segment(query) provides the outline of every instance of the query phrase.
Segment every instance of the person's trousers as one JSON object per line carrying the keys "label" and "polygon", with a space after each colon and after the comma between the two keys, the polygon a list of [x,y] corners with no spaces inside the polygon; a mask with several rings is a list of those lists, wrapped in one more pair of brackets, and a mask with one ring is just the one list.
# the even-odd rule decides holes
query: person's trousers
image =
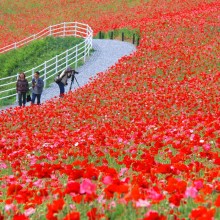
{"label": "person's trousers", "polygon": [[64,84],[61,82],[58,83],[58,84],[60,91],[60,96],[63,96],[65,91]]}
{"label": "person's trousers", "polygon": [[39,106],[40,102],[41,94],[38,94],[32,93],[32,99],[31,103],[34,104],[35,102],[36,96],[37,98],[37,103]]}
{"label": "person's trousers", "polygon": [[18,100],[19,106],[22,106],[22,103],[24,107],[26,103],[26,92],[19,92],[18,95]]}

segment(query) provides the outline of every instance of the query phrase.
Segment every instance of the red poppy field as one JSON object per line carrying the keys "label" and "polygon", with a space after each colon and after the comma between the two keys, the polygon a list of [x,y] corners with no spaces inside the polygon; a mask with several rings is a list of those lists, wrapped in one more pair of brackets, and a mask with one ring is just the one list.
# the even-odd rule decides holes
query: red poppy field
{"label": "red poppy field", "polygon": [[94,29],[94,34],[119,28],[140,29],[141,39],[137,51],[130,55],[122,58],[106,72],[100,73],[87,85],[67,94],[63,99],[53,99],[40,106],[9,109],[0,113],[0,219],[50,219],[54,220],[101,219],[138,219],[151,220],[181,219],[204,220],[220,219],[220,95],[219,42],[220,2],[212,0],[190,0],[113,1],[107,0],[77,1],[40,1],[30,0],[26,6],[22,0],[9,4],[8,0],[1,1],[0,30],[1,46],[20,40],[50,25],[66,21],[77,21],[89,24]]}

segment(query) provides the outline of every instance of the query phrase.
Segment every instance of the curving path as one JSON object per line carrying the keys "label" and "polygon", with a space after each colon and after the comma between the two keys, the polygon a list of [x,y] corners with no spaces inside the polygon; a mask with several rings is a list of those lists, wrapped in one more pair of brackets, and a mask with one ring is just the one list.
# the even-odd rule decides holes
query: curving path
{"label": "curving path", "polygon": [[[136,48],[133,44],[116,40],[107,40],[93,39],[93,49],[95,50],[91,55],[86,61],[84,65],[76,69],[76,71],[80,72],[76,76],[77,80],[80,86],[82,86],[89,82],[90,78],[95,76],[97,73],[106,71],[107,69],[113,65],[122,57],[130,54],[136,50]],[[43,90],[41,101],[42,103],[54,97],[55,96],[59,96],[59,88],[57,84],[56,83],[52,83],[50,87]],[[1,108],[0,110],[3,110],[8,108],[17,106],[17,102],[15,104]],[[79,86],[77,85],[75,81],[72,86],[72,90],[73,90]],[[65,87],[65,91],[69,91],[70,80],[69,78],[68,86]],[[31,103],[27,103],[28,106]]]}

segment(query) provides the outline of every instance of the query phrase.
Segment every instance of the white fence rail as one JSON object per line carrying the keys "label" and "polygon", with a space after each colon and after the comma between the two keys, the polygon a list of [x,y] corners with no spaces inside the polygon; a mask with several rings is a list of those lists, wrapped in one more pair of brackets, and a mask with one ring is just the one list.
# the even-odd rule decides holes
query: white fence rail
{"label": "white fence rail", "polygon": [[[46,61],[40,65],[32,68],[32,69],[25,71],[26,77],[30,82],[35,72],[38,71],[40,72],[40,76],[43,78],[45,86],[47,85],[47,80],[55,76],[59,72],[64,70],[68,65],[76,69],[79,61],[82,60],[85,62],[85,60],[89,53],[92,48],[92,44],[93,32],[91,28],[86,24],[81,23],[77,22],[66,22],[51,26],[41,31],[37,34],[31,36],[21,41],[12,44],[2,48],[0,48],[0,53],[3,53],[13,49],[21,47],[25,45],[34,40],[42,38],[49,36],[59,37],[72,36],[83,38],[84,40],[80,43],[60,54],[51,59]],[[18,74],[14,74],[16,75],[0,78],[0,101],[12,97],[16,97],[16,90],[15,85],[17,80]]]}

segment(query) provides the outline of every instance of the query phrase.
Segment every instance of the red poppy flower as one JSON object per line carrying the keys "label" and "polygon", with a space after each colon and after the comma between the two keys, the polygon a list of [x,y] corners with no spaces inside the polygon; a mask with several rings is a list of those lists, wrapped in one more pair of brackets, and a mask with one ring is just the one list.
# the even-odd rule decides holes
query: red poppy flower
{"label": "red poppy flower", "polygon": [[181,193],[185,193],[186,187],[187,187],[187,183],[184,181],[178,180],[174,178],[170,177],[169,179],[168,177],[168,182],[166,187],[164,188],[170,193],[174,193],[176,192]]}
{"label": "red poppy flower", "polygon": [[142,219],[145,220],[166,220],[166,217],[162,215],[159,215],[158,212],[154,211],[150,211],[145,215],[147,216]]}
{"label": "red poppy flower", "polygon": [[217,197],[215,202],[215,206],[220,207],[220,195],[217,196],[219,197]]}
{"label": "red poppy flower", "polygon": [[87,211],[87,215],[89,219],[90,220],[92,220],[96,219],[97,215],[97,208],[92,208],[88,213]]}
{"label": "red poppy flower", "polygon": [[83,199],[83,195],[75,195],[77,196],[73,196],[72,199],[75,203],[81,203],[81,202]]}
{"label": "red poppy flower", "polygon": [[23,214],[16,214],[15,216],[14,214],[13,220],[29,220],[29,218]]}
{"label": "red poppy flower", "polygon": [[67,184],[66,188],[65,193],[72,193],[72,192],[77,194],[78,193],[80,192],[80,183],[71,181],[70,180]]}
{"label": "red poppy flower", "polygon": [[169,199],[169,203],[170,203],[176,206],[180,206],[181,198],[182,200],[183,196],[182,194],[175,194],[171,195],[171,197]]}
{"label": "red poppy flower", "polygon": [[72,212],[68,214],[64,217],[64,219],[62,220],[80,220],[80,213],[78,212]]}
{"label": "red poppy flower", "polygon": [[17,184],[13,184],[9,185],[7,192],[7,194],[8,196],[16,194],[16,193],[22,189],[22,186]]}
{"label": "red poppy flower", "polygon": [[215,213],[215,209],[213,208],[209,209],[203,206],[199,206],[198,208],[192,210],[189,216],[192,220],[212,220],[214,217]]}
{"label": "red poppy flower", "polygon": [[114,193],[123,194],[121,193],[125,194],[123,193],[128,193],[129,187],[127,184],[110,184],[112,185],[108,185],[105,189],[105,192],[107,197],[113,197]]}
{"label": "red poppy flower", "polygon": [[54,214],[60,212],[58,211],[62,210],[65,203],[64,199],[63,198],[59,198],[61,199],[54,200],[52,204],[49,204],[47,205],[48,211],[46,216],[48,220],[49,219],[51,218],[53,219],[57,219]]}

